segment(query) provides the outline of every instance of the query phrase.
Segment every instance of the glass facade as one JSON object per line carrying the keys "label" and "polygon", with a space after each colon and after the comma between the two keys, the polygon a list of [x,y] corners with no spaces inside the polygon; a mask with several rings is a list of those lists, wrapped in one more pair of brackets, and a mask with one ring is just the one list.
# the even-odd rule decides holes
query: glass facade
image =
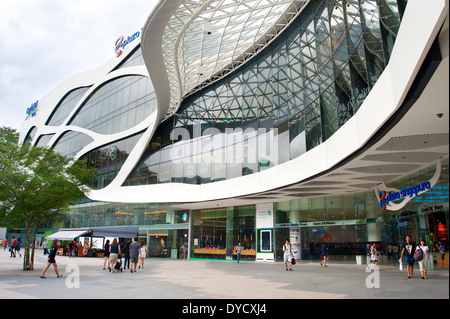
{"label": "glass facade", "polygon": [[[449,189],[448,159],[442,161],[442,172],[438,183],[428,192],[411,200],[405,207],[398,211],[383,211],[380,206],[373,190],[349,195],[342,195],[322,197],[302,198],[274,204],[275,220],[275,234],[276,260],[283,261],[282,246],[287,238],[293,233],[299,234],[299,242],[300,250],[299,259],[314,262],[322,259],[319,248],[324,242],[328,247],[329,261],[355,263],[357,256],[366,257],[368,244],[375,242],[383,256],[383,264],[395,264],[399,258],[400,245],[405,241],[406,235],[410,235],[413,241],[418,243],[420,239],[425,239],[428,246],[434,248],[438,241],[442,241],[448,246],[449,204]],[[427,168],[398,180],[387,186],[401,189],[427,181],[432,177],[435,171],[435,164]],[[439,228],[445,228],[447,231],[439,233]]]}
{"label": "glass facade", "polygon": [[184,217],[185,211],[175,211],[165,204],[143,204],[117,203],[91,202],[75,206],[68,215],[65,222],[67,226],[71,228],[82,227],[109,226],[140,225],[140,228],[145,229],[145,226],[161,226],[177,224],[182,224],[187,225],[190,221]]}
{"label": "glass facade", "polygon": [[46,125],[56,126],[62,124],[67,117],[84,95],[89,89],[89,87],[84,87],[82,88],[74,89],[66,95],[56,107],[46,123]]}
{"label": "glass facade", "polygon": [[[170,204],[139,204],[91,202],[74,206],[69,214],[63,219],[56,221],[53,227],[66,228],[104,226],[138,225],[141,234],[153,248],[153,256],[162,257],[181,258],[181,245],[189,246],[189,258],[231,260],[237,260],[234,248],[240,242],[243,247],[241,260],[254,261],[257,252],[262,252],[269,246],[274,253],[274,261],[283,261],[282,246],[286,240],[296,236],[299,249],[296,258],[303,262],[317,263],[321,258],[319,248],[324,242],[328,247],[330,262],[355,264],[367,257],[367,244],[375,242],[382,255],[379,262],[385,265],[395,265],[399,258],[398,252],[407,235],[411,236],[413,241],[426,240],[427,245],[436,251],[434,244],[441,240],[448,248],[449,204],[449,167],[447,159],[442,161],[442,170],[440,178],[435,186],[427,192],[413,199],[403,209],[396,211],[383,211],[376,198],[374,190],[351,194],[292,199],[294,200],[273,203],[273,232],[262,233],[260,229],[256,229],[256,206],[252,205],[196,210],[179,209]],[[435,171],[435,164],[404,177],[386,186],[402,189],[429,180]],[[267,240],[257,237],[268,233]]]}
{"label": "glass facade", "polygon": [[94,132],[107,135],[124,131],[135,126],[141,122],[157,109],[156,96],[151,81],[148,77],[140,76],[125,76],[115,79],[97,88],[87,99],[77,112],[69,124],[88,129]]}
{"label": "glass facade", "polygon": [[90,143],[94,141],[93,138],[83,133],[71,131],[67,131],[60,136],[56,142],[54,146],[54,150],[66,156],[73,157],[82,149]]}
{"label": "glass facade", "polygon": [[[142,133],[123,139],[106,145],[92,151],[81,157],[82,160],[86,160],[88,168],[97,168],[97,174],[93,181],[87,185],[93,189],[101,189],[109,185],[117,175],[134,147],[142,136]],[[135,180],[131,182],[136,185],[140,180]]]}
{"label": "glass facade", "polygon": [[296,20],[268,47],[246,64],[230,75],[205,89],[185,98],[176,114],[161,124],[158,133],[154,136],[141,160],[127,180],[132,180],[149,171],[153,178],[147,178],[147,184],[172,182],[194,184],[202,184],[234,178],[262,171],[295,158],[324,142],[355,114],[388,63],[406,1],[392,1],[314,1],[309,3]]}
{"label": "glass facade", "polygon": [[123,68],[141,65],[145,65],[144,61],[141,48],[139,44],[133,51],[122,63],[117,66],[114,70],[122,69]]}
{"label": "glass facade", "polygon": [[236,253],[234,249],[240,242],[242,246],[241,260],[255,260],[255,218],[256,214],[255,205],[251,206],[233,207],[218,209],[212,209],[192,211],[192,247],[191,256],[194,258],[223,259],[231,260],[236,259]]}

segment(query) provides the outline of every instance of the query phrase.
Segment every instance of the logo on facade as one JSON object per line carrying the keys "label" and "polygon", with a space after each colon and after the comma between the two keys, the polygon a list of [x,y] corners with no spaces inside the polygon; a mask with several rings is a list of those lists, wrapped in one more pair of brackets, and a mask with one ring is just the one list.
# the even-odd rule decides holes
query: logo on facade
{"label": "logo on facade", "polygon": [[440,177],[441,171],[441,161],[439,158],[436,162],[436,170],[434,175],[429,181],[410,187],[401,190],[393,188],[388,188],[385,184],[381,184],[375,187],[375,193],[382,210],[396,211],[402,208],[411,200],[417,196],[419,196],[428,191],[435,186]]}
{"label": "logo on facade", "polygon": [[125,40],[125,36],[121,36],[116,40],[115,45],[115,49],[116,57],[122,56],[121,55],[122,53],[125,48],[128,44],[132,42],[136,39],[140,37],[142,30],[141,28],[141,31],[138,31],[133,34],[134,35],[128,36]]}
{"label": "logo on facade", "polygon": [[38,101],[34,102],[36,103],[31,104],[31,106],[26,110],[27,118],[31,115],[33,118],[36,114],[36,113],[38,106]]}
{"label": "logo on facade", "polygon": [[421,194],[430,189],[431,189],[431,185],[429,181],[426,182],[412,187],[410,187],[397,192],[392,192],[388,194],[386,191],[381,191],[379,195],[380,199],[380,205],[382,208],[382,210],[386,210],[387,207],[391,201],[393,201],[401,199],[407,196],[411,197],[412,198],[416,196],[420,193],[422,193]]}

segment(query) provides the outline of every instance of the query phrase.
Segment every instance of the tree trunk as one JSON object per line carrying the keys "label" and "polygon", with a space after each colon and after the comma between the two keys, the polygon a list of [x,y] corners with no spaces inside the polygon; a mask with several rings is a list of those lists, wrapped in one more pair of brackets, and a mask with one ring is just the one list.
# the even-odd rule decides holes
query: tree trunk
{"label": "tree trunk", "polygon": [[33,243],[32,248],[30,264],[30,270],[34,270],[34,260],[36,245],[36,239],[39,228],[38,226],[37,226],[34,233]]}
{"label": "tree trunk", "polygon": [[29,270],[31,269],[30,262],[30,243],[31,227],[32,223],[25,222],[26,230],[26,238],[24,248],[24,255],[23,266],[23,270]]}

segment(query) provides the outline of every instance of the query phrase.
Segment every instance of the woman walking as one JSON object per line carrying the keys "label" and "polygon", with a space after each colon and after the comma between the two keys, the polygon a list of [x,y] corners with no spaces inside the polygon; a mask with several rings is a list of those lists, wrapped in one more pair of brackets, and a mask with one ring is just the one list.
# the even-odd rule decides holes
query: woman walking
{"label": "woman walking", "polygon": [[55,258],[58,247],[58,240],[54,240],[52,243],[49,255],[47,264],[44,269],[40,277],[41,278],[47,278],[43,275],[45,275],[45,273],[52,264],[53,266],[58,279],[64,275],[60,275],[58,272],[57,266]]}
{"label": "woman walking", "polygon": [[110,246],[110,259],[109,257],[110,266],[109,271],[111,272],[114,267],[115,267],[118,260],[118,256],[120,253],[120,247],[116,238],[115,237],[111,245]]}
{"label": "woman walking", "polygon": [[[284,260],[286,271],[292,271],[292,257],[291,247],[289,239],[286,239],[286,241],[284,245],[283,244]],[[289,270],[287,266],[287,265],[289,262]]]}
{"label": "woman walking", "polygon": [[417,246],[416,248],[416,252],[418,249],[422,249],[423,254],[423,258],[419,261],[418,261],[420,269],[422,279],[428,279],[427,276],[427,269],[429,257],[429,249],[427,245],[426,247],[425,240],[421,239],[423,240],[420,240],[420,246]]}
{"label": "woman walking", "polygon": [[381,254],[377,251],[375,242],[373,243],[370,248],[370,261],[373,265],[374,263],[377,270],[378,268],[378,255],[381,256]]}
{"label": "woman walking", "polygon": [[141,246],[139,250],[139,264],[138,268],[141,268],[142,265],[142,270],[144,267],[144,259],[146,258],[147,252],[147,246],[146,246],[144,241],[141,241]]}
{"label": "woman walking", "polygon": [[108,269],[110,269],[109,261],[110,253],[110,242],[108,239],[105,244],[104,251],[104,261],[103,270],[107,269],[106,268],[106,264],[108,263]]}
{"label": "woman walking", "polygon": [[321,254],[323,258],[323,259],[320,264],[322,265],[320,266],[327,267],[326,264],[327,259],[328,255],[328,249],[326,245],[324,244],[322,244],[321,250]]}

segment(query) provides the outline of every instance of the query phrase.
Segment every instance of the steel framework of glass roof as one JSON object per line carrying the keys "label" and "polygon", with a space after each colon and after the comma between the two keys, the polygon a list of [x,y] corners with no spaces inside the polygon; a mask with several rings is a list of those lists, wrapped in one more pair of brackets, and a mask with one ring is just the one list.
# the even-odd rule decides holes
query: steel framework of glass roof
{"label": "steel framework of glass roof", "polygon": [[170,105],[166,118],[176,112],[183,97],[197,91],[213,82],[222,78],[249,60],[258,52],[269,44],[279,33],[283,31],[310,0],[193,0],[182,2],[166,26],[162,38],[163,56],[170,84]]}

